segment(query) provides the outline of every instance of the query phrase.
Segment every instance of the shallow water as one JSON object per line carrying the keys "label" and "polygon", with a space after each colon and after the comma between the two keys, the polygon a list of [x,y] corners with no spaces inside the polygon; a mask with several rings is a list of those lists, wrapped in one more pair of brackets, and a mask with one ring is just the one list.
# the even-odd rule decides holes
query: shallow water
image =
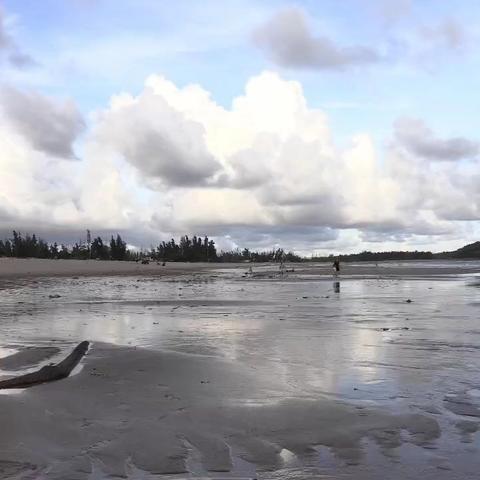
{"label": "shallow water", "polygon": [[[340,278],[340,291],[336,293],[332,278],[317,275],[314,265],[310,271],[280,277],[267,266],[256,270],[268,274],[257,277],[245,276],[246,268],[211,271],[205,274],[168,278],[117,277],[44,279],[33,282],[13,281],[0,291],[1,351],[28,345],[55,345],[65,348],[82,340],[98,341],[234,360],[255,371],[259,381],[275,378],[285,389],[275,398],[253,397],[242,401],[254,405],[263,405],[292,397],[310,399],[329,397],[361,406],[374,406],[396,413],[420,413],[431,416],[440,423],[442,436],[426,448],[414,446],[407,441],[387,453],[371,442],[365,440],[363,457],[354,466],[332,456],[325,447],[319,446],[312,464],[304,459],[300,462],[291,452],[283,451],[284,469],[263,478],[314,478],[318,475],[342,474],[342,478],[384,478],[387,470],[395,478],[414,478],[420,467],[425,478],[474,478],[480,466],[477,424],[480,418],[480,290],[473,275],[454,275],[440,278],[424,277]],[[461,421],[475,422],[469,426]]]}

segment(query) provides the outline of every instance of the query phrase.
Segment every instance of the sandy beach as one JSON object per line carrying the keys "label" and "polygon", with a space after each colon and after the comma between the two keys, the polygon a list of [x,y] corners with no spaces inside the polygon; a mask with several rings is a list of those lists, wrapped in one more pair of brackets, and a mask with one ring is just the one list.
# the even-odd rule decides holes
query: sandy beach
{"label": "sandy beach", "polygon": [[136,265],[118,266],[111,262],[13,261],[2,261],[0,379],[9,378],[61,360],[82,340],[92,341],[89,352],[69,378],[21,390],[0,391],[0,479],[218,478],[299,479],[417,479],[454,479],[475,478],[480,467],[478,435],[480,414],[480,330],[478,326],[478,262],[351,265],[344,267],[336,289],[329,265],[288,266],[295,271],[280,276],[277,265],[258,265],[247,275],[248,265],[158,265]]}
{"label": "sandy beach", "polygon": [[0,0],[0,480],[480,480],[480,134],[478,130],[480,1],[364,0],[224,1]]}
{"label": "sandy beach", "polygon": [[200,271],[209,265],[198,263],[194,264],[182,263],[169,263],[164,266],[155,262],[151,262],[147,265],[143,265],[139,262],[113,261],[89,260],[57,260],[30,258],[26,259],[12,258],[0,258],[0,278],[18,278],[60,276],[68,277],[71,276],[101,276],[124,275],[172,275],[185,272]]}
{"label": "sandy beach", "polygon": [[[30,258],[25,259],[0,257],[0,278],[64,277],[75,276],[115,276],[119,275],[160,276],[168,276],[180,274],[191,274],[197,272],[238,269],[244,269],[245,274],[251,265],[257,277],[273,275],[278,274],[278,264],[263,264],[201,263],[167,262],[164,267],[160,262],[151,262],[147,265],[143,265],[139,262],[88,260],[57,260]],[[342,263],[341,273],[342,277],[349,276],[361,277],[382,276],[388,277],[395,276],[433,276],[480,273],[480,261],[431,261],[421,262],[415,261],[393,262],[367,263]],[[301,263],[287,265],[287,269],[295,270],[296,278],[303,275],[310,279],[320,275],[332,275],[332,263]]]}

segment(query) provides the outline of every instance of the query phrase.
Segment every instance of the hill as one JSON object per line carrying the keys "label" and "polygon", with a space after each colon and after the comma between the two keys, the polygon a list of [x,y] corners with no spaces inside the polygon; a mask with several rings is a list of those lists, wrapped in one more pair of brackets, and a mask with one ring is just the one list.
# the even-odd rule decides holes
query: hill
{"label": "hill", "polygon": [[429,251],[392,251],[376,252],[364,251],[360,253],[339,255],[319,256],[308,259],[309,261],[324,262],[333,262],[333,258],[338,258],[342,261],[348,262],[367,261],[374,262],[378,261],[393,260],[399,261],[412,260],[448,259],[480,259],[480,240],[453,251],[448,251],[437,253],[433,253]]}
{"label": "hill", "polygon": [[454,251],[446,252],[439,253],[434,255],[435,258],[441,258],[464,259],[480,259],[480,240],[471,244],[469,244]]}

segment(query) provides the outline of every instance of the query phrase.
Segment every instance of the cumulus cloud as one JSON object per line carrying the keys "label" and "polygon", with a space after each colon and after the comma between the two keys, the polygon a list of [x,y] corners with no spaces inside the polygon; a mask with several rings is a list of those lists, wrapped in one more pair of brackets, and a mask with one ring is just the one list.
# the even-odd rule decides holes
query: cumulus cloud
{"label": "cumulus cloud", "polygon": [[297,8],[290,8],[279,12],[264,25],[255,30],[253,36],[255,44],[264,51],[273,62],[282,66],[297,68],[328,69],[341,69],[351,66],[374,63],[380,61],[380,54],[374,49],[369,47],[356,45],[350,46],[342,46],[335,43],[335,41],[325,36],[316,36],[311,30],[304,12]]}
{"label": "cumulus cloud", "polygon": [[157,95],[151,88],[147,88],[138,98],[126,97],[114,99],[111,109],[101,116],[101,125],[98,136],[140,171],[148,183],[152,185],[180,186],[197,185],[207,182],[220,167],[219,163],[208,150],[205,144],[205,132],[202,123],[186,118],[184,113],[171,107],[162,95]]}
{"label": "cumulus cloud", "polygon": [[[4,212],[0,221],[1,226],[8,224],[11,228],[30,227],[37,226],[43,222],[52,224],[57,213],[62,209],[67,210],[73,206],[73,197],[75,193],[72,183],[72,177],[61,166],[51,162],[49,158],[40,152],[33,150],[26,140],[14,131],[5,119],[0,119],[0,203]],[[68,222],[68,218],[60,216],[61,222]]]}
{"label": "cumulus cloud", "polygon": [[[133,182],[133,173],[126,165],[116,163],[102,147],[93,142],[88,142],[84,147],[84,156],[81,161],[71,162],[35,149],[25,137],[18,133],[7,117],[0,117],[0,238],[11,234],[12,229],[39,234],[46,238],[71,243],[85,236],[85,229],[90,228],[98,234],[108,235],[114,232],[124,233],[132,241],[147,240],[149,216],[144,214],[144,210],[150,214]],[[155,208],[159,213],[163,213],[160,202]]]}
{"label": "cumulus cloud", "polygon": [[[97,141],[107,143],[141,173],[145,186],[164,195],[167,190],[173,200],[167,214],[156,216],[153,223],[174,231],[226,231],[233,237],[235,232],[262,228],[266,231],[317,229],[357,229],[385,234],[401,231],[402,235],[446,233],[453,227],[442,217],[447,214],[441,198],[448,194],[451,200],[461,201],[454,179],[462,176],[462,172],[437,172],[443,183],[441,190],[434,190],[427,181],[431,172],[424,158],[426,154],[440,156],[439,152],[426,141],[425,129],[412,142],[412,134],[420,132],[417,124],[410,132],[400,121],[396,126],[396,146],[382,158],[369,135],[364,133],[354,136],[349,146],[342,150],[335,147],[325,114],[308,106],[299,82],[284,80],[272,72],[264,72],[248,81],[243,95],[234,99],[230,110],[220,106],[210,98],[209,93],[196,84],[181,88],[159,76],[152,76],[147,80],[145,90],[139,96],[121,95],[113,99],[111,107],[98,118]],[[174,157],[178,168],[172,176],[164,164],[171,161],[169,155],[138,153],[146,132],[153,132],[163,138],[170,138],[169,151],[183,151],[185,155]],[[184,182],[182,165],[194,173]],[[448,153],[457,152],[456,145],[446,141]],[[186,152],[184,144],[195,145]],[[204,165],[199,170],[191,166]],[[409,156],[403,155],[401,146]]]}
{"label": "cumulus cloud", "polygon": [[429,160],[448,161],[455,161],[467,158],[476,157],[480,151],[480,143],[461,137],[456,137],[447,139],[437,138],[429,127],[421,120],[412,118],[401,118],[395,124],[395,136],[398,142],[413,154],[418,155]]}
{"label": "cumulus cloud", "polygon": [[41,152],[58,157],[74,159],[73,144],[77,137],[83,130],[85,126],[83,118],[73,101],[69,100],[63,101],[54,100],[36,92],[24,92],[11,87],[4,87],[0,93],[0,107],[16,130],[31,144],[33,148]]}
{"label": "cumulus cloud", "polygon": [[277,244],[306,252],[339,245],[352,250],[360,241],[373,242],[379,238],[394,242],[435,235],[459,236],[459,223],[480,218],[479,161],[475,158],[467,162],[432,162],[445,150],[461,159],[469,149],[452,147],[449,140],[440,140],[422,124],[400,121],[395,126],[394,140],[384,151],[377,149],[369,133],[358,133],[342,148],[337,147],[325,113],[308,105],[299,82],[285,80],[275,73],[265,72],[248,80],[244,92],[233,100],[229,109],[217,104],[206,90],[196,84],[180,87],[156,74],[147,79],[144,90],[135,96],[125,93],[115,96],[104,110],[96,113],[91,129],[85,134],[81,162],[65,162],[56,154],[59,149],[37,148],[11,115],[0,116],[0,227],[37,229],[41,225],[53,232],[76,232],[87,227],[97,232],[120,231],[132,243],[145,246],[167,236],[188,233],[206,234],[223,239],[223,244],[267,248]]}

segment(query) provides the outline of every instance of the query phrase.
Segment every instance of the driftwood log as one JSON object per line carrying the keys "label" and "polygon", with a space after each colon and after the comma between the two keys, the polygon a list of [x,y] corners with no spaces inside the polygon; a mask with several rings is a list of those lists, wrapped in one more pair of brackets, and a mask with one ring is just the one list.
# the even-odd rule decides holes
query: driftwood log
{"label": "driftwood log", "polygon": [[71,372],[87,352],[89,345],[89,341],[82,341],[63,361],[55,365],[47,365],[34,372],[18,376],[1,381],[0,382],[0,389],[23,388],[43,383],[62,379],[68,377]]}

